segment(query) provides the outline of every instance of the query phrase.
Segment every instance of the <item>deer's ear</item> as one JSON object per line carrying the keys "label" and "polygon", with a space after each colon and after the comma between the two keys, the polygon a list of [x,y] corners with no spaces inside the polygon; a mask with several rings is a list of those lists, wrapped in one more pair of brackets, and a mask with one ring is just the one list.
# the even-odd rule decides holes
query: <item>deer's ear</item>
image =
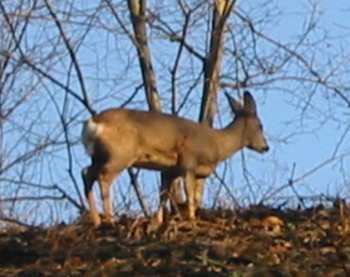
{"label": "deer's ear", "polygon": [[243,108],[241,103],[236,100],[232,97],[226,92],[225,91],[225,95],[229,103],[231,109],[234,114],[238,114],[238,113],[242,112]]}
{"label": "deer's ear", "polygon": [[245,91],[244,94],[244,109],[246,112],[256,114],[257,112],[256,103],[252,95],[249,91]]}

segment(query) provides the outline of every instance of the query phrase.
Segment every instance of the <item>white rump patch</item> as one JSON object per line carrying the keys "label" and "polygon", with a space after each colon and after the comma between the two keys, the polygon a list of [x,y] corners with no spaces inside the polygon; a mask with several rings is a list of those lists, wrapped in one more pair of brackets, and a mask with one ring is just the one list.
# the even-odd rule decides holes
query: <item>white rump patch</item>
{"label": "white rump patch", "polygon": [[87,121],[84,124],[81,137],[83,144],[85,147],[87,153],[91,156],[94,154],[95,142],[96,138],[101,132],[103,128],[104,127],[100,124],[95,123],[92,119],[92,118]]}

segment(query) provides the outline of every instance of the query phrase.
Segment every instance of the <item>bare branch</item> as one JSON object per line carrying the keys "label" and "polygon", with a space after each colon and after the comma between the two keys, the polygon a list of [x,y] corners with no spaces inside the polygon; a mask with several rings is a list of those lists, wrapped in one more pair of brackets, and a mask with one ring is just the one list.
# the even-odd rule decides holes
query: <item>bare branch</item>
{"label": "bare branch", "polygon": [[132,168],[131,168],[127,170],[133,187],[140,205],[142,210],[145,217],[149,217],[150,213],[147,205],[142,194],[141,189],[140,191],[140,186],[138,182],[137,176],[138,174],[134,172]]}
{"label": "bare branch", "polygon": [[64,42],[67,50],[68,51],[76,72],[81,89],[85,105],[88,109],[90,111],[94,114],[93,110],[89,101],[88,95],[86,89],[83,75],[77,59],[76,55],[70,42],[69,39],[63,29],[62,25],[48,0],[44,0],[46,6],[55,23]]}

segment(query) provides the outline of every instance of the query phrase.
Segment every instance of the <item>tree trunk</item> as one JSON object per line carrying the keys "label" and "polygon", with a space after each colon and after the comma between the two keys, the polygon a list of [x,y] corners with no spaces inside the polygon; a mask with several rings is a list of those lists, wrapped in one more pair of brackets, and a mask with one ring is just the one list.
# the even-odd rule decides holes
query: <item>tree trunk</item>
{"label": "tree trunk", "polygon": [[130,13],[130,16],[133,27],[135,38],[136,45],[141,71],[143,79],[144,87],[148,104],[150,110],[154,111],[161,111],[159,96],[157,88],[155,75],[152,64],[150,50],[149,48],[146,30],[146,17],[145,13],[146,5],[146,0],[128,0],[128,5]]}
{"label": "tree trunk", "polygon": [[204,72],[204,78],[203,93],[200,112],[199,121],[212,127],[214,117],[216,110],[216,100],[219,87],[219,76],[221,65],[223,46],[223,40],[225,29],[227,19],[234,5],[235,1],[233,0],[215,0],[214,5],[211,36],[209,53],[207,54]]}

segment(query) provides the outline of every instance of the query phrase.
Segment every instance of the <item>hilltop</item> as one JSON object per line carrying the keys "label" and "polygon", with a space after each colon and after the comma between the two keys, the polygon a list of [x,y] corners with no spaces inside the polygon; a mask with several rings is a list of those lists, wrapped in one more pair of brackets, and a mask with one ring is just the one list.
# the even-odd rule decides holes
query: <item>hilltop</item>
{"label": "hilltop", "polygon": [[138,276],[321,276],[344,276],[350,273],[350,219],[347,205],[342,202],[328,208],[321,206],[300,210],[281,210],[260,206],[256,206],[234,212],[230,210],[201,210],[197,222],[191,222],[174,217],[170,217],[165,225],[157,229],[150,220],[141,217],[137,218],[122,215],[118,222],[111,226],[104,225],[97,229],[93,228],[84,218],[70,225],[60,225],[47,228],[24,228],[13,227],[0,231],[0,276],[130,276],[131,273]]}

